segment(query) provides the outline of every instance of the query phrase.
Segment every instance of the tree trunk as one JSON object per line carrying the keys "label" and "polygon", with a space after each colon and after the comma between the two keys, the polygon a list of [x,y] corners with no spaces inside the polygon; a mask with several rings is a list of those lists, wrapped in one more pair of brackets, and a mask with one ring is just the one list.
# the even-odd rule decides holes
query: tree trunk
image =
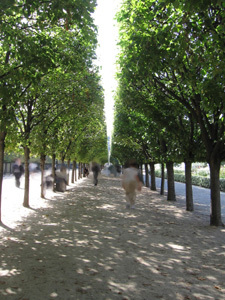
{"label": "tree trunk", "polygon": [[77,178],[77,165],[76,161],[74,161],[75,167],[75,181],[79,180]]}
{"label": "tree trunk", "polygon": [[25,207],[29,207],[29,160],[30,150],[28,146],[25,146],[24,149],[25,168],[25,182],[24,199],[23,206]]}
{"label": "tree trunk", "polygon": [[171,161],[166,163],[167,171],[167,177],[168,187],[168,191],[167,200],[170,201],[176,201],[175,191],[174,176],[173,161],[172,163]]}
{"label": "tree trunk", "polygon": [[46,155],[42,154],[41,155],[40,159],[41,173],[41,198],[45,198],[45,191],[44,180],[45,164]]}
{"label": "tree trunk", "polygon": [[81,174],[81,178],[83,178],[83,163],[81,163],[81,172],[80,170]]}
{"label": "tree trunk", "polygon": [[81,167],[82,169],[81,163],[80,161],[79,164],[79,175],[78,179],[81,179],[82,178]]}
{"label": "tree trunk", "polygon": [[192,166],[192,162],[190,161],[186,161],[185,164],[185,171],[186,189],[186,210],[189,211],[194,211],[193,195],[192,190],[192,176],[191,172]]}
{"label": "tree trunk", "polygon": [[72,183],[74,183],[75,174],[75,170],[76,166],[75,161],[73,161],[72,170],[71,184]]}
{"label": "tree trunk", "polygon": [[3,171],[4,159],[4,154],[5,142],[6,132],[0,132],[0,224],[2,221],[1,204],[2,200],[2,191],[3,177],[3,173],[4,169]]}
{"label": "tree trunk", "polygon": [[70,158],[67,163],[68,169],[68,179],[67,183],[69,186],[69,180],[70,176],[69,178],[70,174]]}
{"label": "tree trunk", "polygon": [[53,190],[54,192],[55,180],[55,170],[56,156],[54,153],[52,156],[52,170],[53,184]]}
{"label": "tree trunk", "polygon": [[155,164],[154,162],[150,162],[150,166],[151,182],[151,190],[157,191],[156,190],[156,185],[155,170]]}
{"label": "tree trunk", "polygon": [[163,195],[164,195],[164,191],[165,181],[165,176],[164,167],[164,163],[162,163],[161,166],[161,185],[160,194]]}
{"label": "tree trunk", "polygon": [[221,209],[220,190],[220,184],[219,175],[220,171],[221,161],[215,157],[211,156],[210,163],[209,162],[210,174],[210,179],[211,199],[211,210],[210,221],[210,225],[217,226],[221,226],[223,225],[221,217]]}
{"label": "tree trunk", "polygon": [[139,166],[139,163],[137,167],[138,167],[139,180],[140,179],[142,183],[144,183],[143,178],[143,167],[141,163]]}
{"label": "tree trunk", "polygon": [[149,176],[148,165],[146,162],[145,167],[145,186],[148,187],[149,187]]}

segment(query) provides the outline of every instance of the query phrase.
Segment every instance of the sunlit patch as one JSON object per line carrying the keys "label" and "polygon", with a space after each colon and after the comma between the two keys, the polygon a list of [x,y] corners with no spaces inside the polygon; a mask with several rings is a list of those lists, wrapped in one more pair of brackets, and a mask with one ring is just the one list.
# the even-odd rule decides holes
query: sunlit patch
{"label": "sunlit patch", "polygon": [[1,267],[0,270],[0,276],[13,276],[21,274],[21,272],[16,269],[8,270],[3,270]]}
{"label": "sunlit patch", "polygon": [[147,260],[142,259],[144,258],[138,257],[135,259],[140,263],[146,266],[150,267],[151,265],[147,262],[145,261]]}
{"label": "sunlit patch", "polygon": [[34,242],[37,244],[42,244],[42,241],[35,240]]}
{"label": "sunlit patch", "polygon": [[108,236],[104,236],[104,239],[111,240],[115,240],[115,238]]}
{"label": "sunlit patch", "polygon": [[79,268],[75,271],[79,274],[84,274],[84,270],[80,268]]}
{"label": "sunlit patch", "polygon": [[50,297],[54,298],[58,297],[58,294],[55,292],[54,292],[50,294]]}
{"label": "sunlit patch", "polygon": [[207,279],[213,282],[216,282],[217,281],[216,277],[212,276],[213,275],[209,275],[205,277],[207,278]]}
{"label": "sunlit patch", "polygon": [[11,288],[13,287],[10,287],[6,288],[6,293],[10,295],[15,295],[19,292],[21,292],[21,289],[19,287],[15,287]]}
{"label": "sunlit patch", "polygon": [[137,243],[130,240],[126,242],[130,244],[131,244],[135,246],[138,246]]}
{"label": "sunlit patch", "polygon": [[88,259],[83,258],[79,258],[79,260],[85,263],[90,263],[90,260]]}
{"label": "sunlit patch", "polygon": [[112,205],[106,204],[103,205],[99,208],[108,209],[112,209],[116,208]]}
{"label": "sunlit patch", "polygon": [[56,243],[57,245],[59,241],[58,240],[58,239],[49,239],[49,243],[50,242],[56,245]]}
{"label": "sunlit patch", "polygon": [[99,233],[99,230],[95,230],[91,229],[88,231],[95,233]]}
{"label": "sunlit patch", "polygon": [[134,282],[130,282],[126,284],[118,283],[114,282],[110,280],[108,283],[109,283],[109,286],[110,284],[114,291],[114,292],[118,292],[117,293],[121,291],[125,292],[136,291],[137,284]]}
{"label": "sunlit patch", "polygon": [[76,243],[78,245],[87,245],[89,242],[89,240],[77,240]]}
{"label": "sunlit patch", "polygon": [[167,243],[168,246],[175,250],[185,250],[185,248],[183,246],[171,243]]}

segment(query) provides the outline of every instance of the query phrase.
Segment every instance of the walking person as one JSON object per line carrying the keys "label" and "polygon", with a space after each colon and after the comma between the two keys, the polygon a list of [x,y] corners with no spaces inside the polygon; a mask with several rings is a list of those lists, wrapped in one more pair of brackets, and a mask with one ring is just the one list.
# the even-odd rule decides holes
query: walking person
{"label": "walking person", "polygon": [[85,167],[84,170],[84,177],[88,177],[89,175],[89,171],[87,167]]}
{"label": "walking person", "polygon": [[128,164],[128,166],[124,171],[122,178],[122,187],[124,188],[126,197],[126,208],[128,208],[135,209],[136,195],[136,190],[141,191],[142,185],[142,183],[140,179],[138,167],[137,163],[134,161],[130,161]]}
{"label": "walking person", "polygon": [[94,162],[92,165],[93,178],[93,182],[96,187],[98,183],[98,177],[100,170],[100,168],[98,164]]}
{"label": "walking person", "polygon": [[12,167],[12,171],[14,176],[15,176],[15,183],[16,187],[18,187],[19,189],[20,185],[20,179],[24,172],[24,169],[21,163],[21,161],[18,157]]}

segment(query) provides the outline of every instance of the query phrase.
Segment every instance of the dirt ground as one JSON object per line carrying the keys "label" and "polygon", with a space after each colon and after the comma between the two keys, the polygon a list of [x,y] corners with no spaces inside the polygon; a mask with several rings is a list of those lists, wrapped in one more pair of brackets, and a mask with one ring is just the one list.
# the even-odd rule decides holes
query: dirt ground
{"label": "dirt ground", "polygon": [[85,178],[70,186],[65,194],[48,192],[45,201],[39,197],[39,185],[38,180],[32,180],[30,209],[24,208],[22,204],[23,189],[17,189],[9,183],[5,188],[8,192],[17,191],[10,199],[3,197],[3,224],[0,228],[0,250],[1,256],[0,279],[0,299],[19,300],[46,300],[50,299],[63,300],[71,299],[98,300],[152,300],[159,299],[178,300],[197,299],[206,300],[210,299],[214,300],[225,299],[225,228],[218,228],[209,226],[209,217],[188,212],[178,207],[176,203],[168,202],[164,196],[145,188],[137,196],[136,210],[126,210],[125,205],[125,197],[119,178],[101,176],[97,186],[93,185],[92,178]]}

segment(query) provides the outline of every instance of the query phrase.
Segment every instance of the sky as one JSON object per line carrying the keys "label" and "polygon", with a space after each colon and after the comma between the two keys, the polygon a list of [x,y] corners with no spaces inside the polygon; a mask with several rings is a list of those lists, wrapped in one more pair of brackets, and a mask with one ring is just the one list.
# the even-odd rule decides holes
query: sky
{"label": "sky", "polygon": [[115,78],[116,66],[115,66],[117,51],[116,41],[118,36],[118,32],[115,19],[114,21],[115,14],[119,7],[121,0],[97,0],[97,7],[95,13],[94,12],[95,23],[98,27],[98,43],[99,45],[97,49],[98,65],[102,66],[101,72],[102,80],[102,84],[104,89],[105,105],[105,113],[107,125],[107,135],[111,137],[113,126],[113,114],[114,116],[113,107],[114,103],[113,98],[113,92],[116,88],[116,82]]}

